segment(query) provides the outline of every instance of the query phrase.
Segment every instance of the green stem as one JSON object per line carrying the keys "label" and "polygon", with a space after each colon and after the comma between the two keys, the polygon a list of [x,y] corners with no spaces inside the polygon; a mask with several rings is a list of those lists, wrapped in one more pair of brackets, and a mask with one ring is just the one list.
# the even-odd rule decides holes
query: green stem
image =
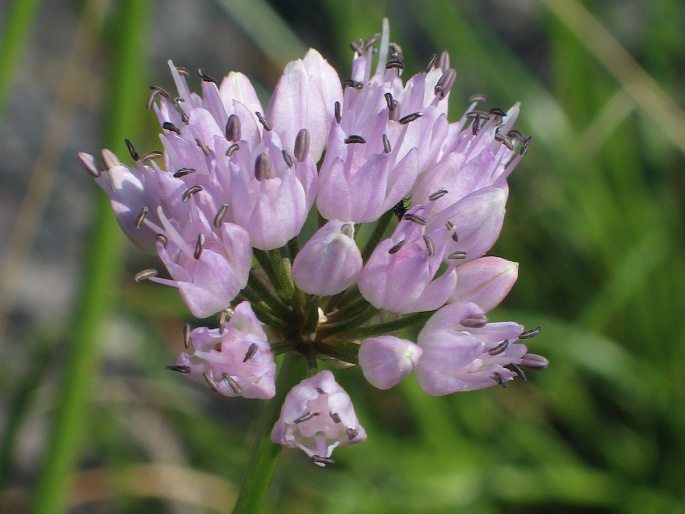
{"label": "green stem", "polygon": [[[54,411],[53,424],[47,437],[48,445],[45,458],[32,498],[31,513],[48,514],[64,512],[70,488],[72,473],[76,467],[88,425],[87,421],[89,396],[94,389],[99,357],[97,347],[102,325],[113,304],[113,294],[117,289],[118,271],[123,251],[123,235],[111,211],[108,200],[102,192],[98,198],[84,269],[83,285],[66,353],[63,373]],[[105,142],[107,146],[120,145],[124,137],[134,131],[139,118],[138,95],[144,88],[144,76],[140,73],[146,56],[144,39],[148,35],[147,24],[152,3],[139,0],[128,0],[117,4],[120,16],[116,32],[121,36],[112,47],[114,58],[110,92],[106,96],[110,101]],[[93,2],[85,4],[83,16],[92,16]]]}
{"label": "green stem", "polygon": [[255,441],[246,473],[244,477],[240,493],[232,514],[255,514],[262,511],[275,470],[282,447],[272,442],[270,438],[270,433],[279,416],[286,394],[305,377],[305,373],[301,366],[302,360],[297,354],[287,353],[284,357],[278,374],[276,386],[276,395],[269,403],[264,413],[260,427]]}
{"label": "green stem", "polygon": [[291,277],[290,272],[284,263],[284,260],[279,249],[274,249],[267,252],[277,283],[275,284],[283,298],[291,300],[294,298],[294,286]]}
{"label": "green stem", "polygon": [[306,307],[305,305],[307,319],[305,327],[305,333],[311,333],[315,331],[319,320],[319,310],[318,312],[320,296],[315,295],[306,295]]}
{"label": "green stem", "polygon": [[393,332],[420,323],[425,323],[433,313],[432,311],[412,314],[393,321],[378,324],[344,331],[334,334],[336,339],[345,340],[349,340],[360,339]]}
{"label": "green stem", "polygon": [[268,255],[265,251],[254,248],[253,250],[253,254],[256,259],[267,277],[272,284],[274,288],[278,289],[278,280],[274,272],[271,261]]}
{"label": "green stem", "polygon": [[292,315],[292,311],[288,309],[288,307],[259,279],[253,271],[250,271],[247,286],[262,300],[267,304],[279,315],[287,319]]}
{"label": "green stem", "polygon": [[381,240],[394,214],[392,208],[391,210],[382,215],[376,223],[374,230],[365,245],[362,254],[363,262],[366,263],[376,247]]}
{"label": "green stem", "polygon": [[373,307],[372,305],[368,304],[364,309],[356,315],[340,321],[322,326],[317,332],[317,337],[322,340],[335,335],[337,339],[337,334],[348,331],[353,328],[362,325],[376,315],[380,310]]}

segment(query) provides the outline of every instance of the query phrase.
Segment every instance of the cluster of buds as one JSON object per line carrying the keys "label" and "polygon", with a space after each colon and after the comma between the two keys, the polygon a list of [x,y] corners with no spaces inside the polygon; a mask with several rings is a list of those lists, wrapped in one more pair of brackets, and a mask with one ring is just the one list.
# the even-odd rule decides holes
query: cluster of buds
{"label": "cluster of buds", "polygon": [[[320,361],[336,368],[359,366],[368,383],[388,390],[415,371],[421,389],[435,396],[505,384],[528,369],[545,369],[548,360],[528,352],[522,341],[538,333],[513,322],[491,323],[485,315],[503,300],[517,278],[518,264],[487,254],[501,232],[508,193],[507,179],[526,152],[531,140],[513,128],[520,108],[479,110],[485,99],[476,94],[459,122],[448,122],[447,101],[456,77],[446,53],[434,57],[424,71],[403,82],[402,51],[390,41],[387,20],[380,35],[353,43],[352,78],[341,82],[335,70],[314,50],[286,67],[267,108],[263,109],[251,82],[241,73],[231,73],[219,83],[200,70],[202,96],[190,92],[186,70],[169,62],[178,97],[154,85],[148,103],[161,124],[163,151],[141,155],[126,141],[134,166],[126,166],[109,150],[102,150],[103,167],[89,154],[79,153],[79,161],[109,196],[120,227],[139,248],[159,254],[170,278],[161,278],[155,270],[144,270],[135,277],[175,287],[195,318],[219,317],[214,327],[184,328],[185,352],[169,367],[223,395],[267,399],[275,395],[276,354],[293,351],[307,359],[308,375],[287,394],[271,437],[275,443],[303,449],[317,465],[330,465],[333,448],[364,441],[367,435],[357,419],[349,395],[337,384],[331,371],[318,369]],[[398,330],[422,324],[416,342],[398,337]],[[378,42],[377,65],[371,62]]]}

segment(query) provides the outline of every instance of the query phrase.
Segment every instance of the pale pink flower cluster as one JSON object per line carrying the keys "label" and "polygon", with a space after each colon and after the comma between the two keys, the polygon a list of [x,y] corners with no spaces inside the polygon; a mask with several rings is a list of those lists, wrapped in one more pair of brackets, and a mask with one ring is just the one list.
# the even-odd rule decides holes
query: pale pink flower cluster
{"label": "pale pink flower cluster", "polygon": [[[456,76],[445,53],[404,83],[401,50],[390,42],[387,21],[381,34],[367,41],[356,41],[351,79],[344,81],[315,49],[286,67],[265,110],[248,78],[233,71],[219,83],[200,70],[202,95],[190,92],[186,70],[169,63],[178,96],[154,86],[147,106],[155,112],[163,130],[160,137],[163,151],[141,155],[126,141],[135,165],[126,167],[110,150],[102,151],[103,169],[90,154],[79,153],[80,162],[110,197],[115,216],[127,236],[142,249],[158,253],[170,277],[166,279],[149,269],[136,276],[178,288],[191,313],[200,319],[219,313],[219,328],[186,329],[186,348],[172,368],[224,395],[267,399],[276,395],[274,352],[293,351],[308,356],[309,376],[288,393],[272,435],[273,442],[303,449],[318,465],[330,464],[333,447],[364,441],[366,435],[355,414],[349,397],[336,382],[331,372],[310,367],[318,359],[359,365],[368,382],[381,389],[391,388],[414,371],[423,390],[435,396],[505,384],[528,369],[543,369],[548,363],[517,341],[536,334],[515,323],[489,323],[486,314],[503,300],[517,279],[518,264],[488,255],[502,228],[508,191],[507,180],[531,142],[513,128],[520,108],[479,110],[484,99],[476,94],[460,120],[449,123],[446,104]],[[391,334],[417,320],[425,323],[415,342]],[[320,227],[307,237],[302,228],[316,205]],[[361,245],[360,230],[370,242]],[[270,342],[262,325],[269,325]],[[377,59],[373,48],[380,38]]]}

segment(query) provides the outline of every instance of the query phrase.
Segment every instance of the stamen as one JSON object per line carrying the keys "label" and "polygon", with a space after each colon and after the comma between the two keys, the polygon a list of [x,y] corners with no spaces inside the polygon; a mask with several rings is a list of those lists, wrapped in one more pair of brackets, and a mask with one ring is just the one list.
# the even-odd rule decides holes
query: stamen
{"label": "stamen", "polygon": [[138,161],[140,158],[133,145],[130,140],[126,139],[125,138],[125,143],[129,152],[131,156],[134,161]]}
{"label": "stamen", "polygon": [[182,66],[175,66],[176,70],[178,71],[179,75],[185,76],[189,76],[190,74],[187,68],[186,68]]}
{"label": "stamen", "polygon": [[402,240],[391,248],[388,251],[389,254],[394,254],[398,252],[406,242],[405,240]]}
{"label": "stamen", "polygon": [[491,378],[497,382],[501,387],[505,388],[507,387],[506,380],[503,375],[497,372],[495,372],[491,374]]}
{"label": "stamen", "polygon": [[227,213],[228,208],[228,204],[223,204],[218,211],[213,221],[213,224],[216,229],[220,229],[221,226]]}
{"label": "stamen", "polygon": [[448,254],[448,259],[455,260],[461,260],[466,258],[467,256],[466,252],[462,251],[456,251],[458,252],[454,252],[449,255]]}
{"label": "stamen", "polygon": [[264,181],[272,178],[272,168],[270,160],[268,156],[264,152],[256,158],[255,163],[255,178],[260,181]]}
{"label": "stamen", "polygon": [[527,353],[523,357],[520,366],[525,369],[533,371],[542,370],[548,368],[549,362],[546,358],[536,354]]}
{"label": "stamen", "polygon": [[383,143],[384,151],[386,154],[390,154],[392,150],[390,142],[388,138],[387,134],[383,134],[382,139]]}
{"label": "stamen", "polygon": [[233,153],[235,153],[238,149],[239,151],[239,147],[238,143],[234,143],[230,145],[226,152],[226,156],[231,157]]}
{"label": "stamen", "polygon": [[291,168],[295,165],[293,159],[289,153],[284,149],[282,152],[283,157],[288,167]]}
{"label": "stamen", "polygon": [[101,149],[101,157],[104,164],[107,170],[109,170],[115,167],[122,165],[120,161],[116,155],[112,151],[108,149]]}
{"label": "stamen", "polygon": [[225,136],[228,141],[241,141],[241,121],[239,117],[232,113],[228,118],[225,129]]}
{"label": "stamen", "polygon": [[381,37],[381,33],[376,33],[365,41],[363,43],[363,49],[367,50],[369,48],[375,44]]}
{"label": "stamen", "polygon": [[344,143],[347,144],[362,144],[366,143],[365,139],[361,136],[357,135],[352,135],[344,139]]}
{"label": "stamen", "polygon": [[424,234],[423,238],[427,248],[430,257],[433,257],[435,253],[435,247],[433,242],[429,236],[425,235]]}
{"label": "stamen", "polygon": [[194,259],[199,260],[202,254],[203,248],[206,241],[205,235],[201,233],[198,236],[194,252]]}
{"label": "stamen", "polygon": [[440,57],[438,61],[438,67],[442,70],[448,70],[450,66],[450,59],[449,54],[447,51],[443,51],[440,56]]}
{"label": "stamen", "polygon": [[182,202],[187,202],[193,195],[202,191],[204,191],[202,187],[198,185],[194,185],[196,186],[192,186],[185,191],[182,197]]}
{"label": "stamen", "polygon": [[238,395],[242,395],[242,390],[237,381],[230,376],[226,373],[222,373],[222,377],[224,382],[232,389],[234,393]]}
{"label": "stamen", "polygon": [[254,356],[257,351],[258,347],[259,346],[255,343],[251,343],[244,357],[243,362],[244,363]]}
{"label": "stamen", "polygon": [[396,69],[403,70],[406,68],[405,67],[403,63],[397,56],[393,56],[390,60],[386,65],[386,69]]}
{"label": "stamen", "polygon": [[485,95],[481,94],[475,94],[469,97],[469,102],[472,103],[486,103],[487,101]]}
{"label": "stamen", "polygon": [[509,131],[508,130],[507,137],[514,139],[515,139],[521,143],[525,143],[525,138],[520,131],[516,130],[517,129],[513,129]]}
{"label": "stamen", "polygon": [[489,322],[485,314],[475,314],[465,318],[460,321],[461,325],[467,328],[483,328]]}
{"label": "stamen", "polygon": [[192,342],[192,339],[190,335],[191,329],[191,327],[189,323],[185,323],[183,329],[183,334],[184,346],[187,350]]}
{"label": "stamen", "polygon": [[329,415],[334,422],[335,423],[337,424],[341,423],[341,419],[338,413],[329,412]]}
{"label": "stamen", "polygon": [[165,98],[169,99],[170,97],[169,93],[165,89],[158,86],[153,85],[149,87],[151,91],[146,102],[146,106],[148,110],[152,110],[154,103],[155,98],[156,100],[157,95],[161,95]]}
{"label": "stamen", "polygon": [[454,69],[450,68],[451,69],[446,70],[438,81],[434,89],[434,92],[436,96],[440,95],[441,100],[445,98],[453,86],[454,82],[455,82],[457,73]]}
{"label": "stamen", "polygon": [[515,363],[511,363],[503,367],[510,369],[515,372],[522,381],[527,381],[527,379],[523,370],[520,366]]}
{"label": "stamen", "polygon": [[426,221],[424,218],[412,213],[408,213],[404,215],[403,219],[416,223],[419,225],[424,226],[426,225]]}
{"label": "stamen", "polygon": [[350,47],[357,55],[361,56],[364,52],[363,47],[365,43],[363,39],[358,39],[358,40],[350,42]]}
{"label": "stamen", "polygon": [[168,131],[173,132],[180,136],[181,132],[179,128],[177,127],[172,123],[167,121],[162,124],[162,128]]}
{"label": "stamen", "polygon": [[304,414],[298,418],[293,421],[294,424],[297,424],[305,422],[312,419],[313,417],[321,415],[319,414],[321,413],[308,411]]}
{"label": "stamen", "polygon": [[446,189],[442,188],[437,191],[429,195],[428,198],[429,201],[435,201],[441,198],[449,192]]}
{"label": "stamen", "polygon": [[438,55],[434,53],[431,58],[428,64],[424,70],[423,72],[426,74],[430,72],[436,64],[438,59]]}
{"label": "stamen", "polygon": [[532,136],[530,136],[524,140],[522,147],[519,153],[522,156],[524,156],[528,149],[532,141]]}
{"label": "stamen", "polygon": [[90,154],[83,152],[79,152],[77,155],[77,159],[79,163],[89,174],[95,178],[99,177],[101,175],[101,171],[97,167],[95,163],[95,158]]}
{"label": "stamen", "polygon": [[134,277],[134,282],[139,283],[143,281],[157,276],[158,272],[156,269],[146,269],[137,273]]}
{"label": "stamen", "polygon": [[311,455],[310,460],[316,464],[320,465],[325,467],[326,466],[335,464],[335,460],[329,457],[322,457],[318,455]]}
{"label": "stamen", "polygon": [[135,225],[136,229],[140,229],[142,226],[145,220],[146,216],[148,212],[148,208],[147,207],[143,207],[136,221]]}
{"label": "stamen", "polygon": [[184,124],[187,125],[189,124],[189,118],[185,113],[181,113],[181,119]]}
{"label": "stamen", "polygon": [[526,340],[527,339],[531,339],[536,336],[541,332],[541,327],[539,326],[535,328],[524,332],[520,334],[518,338]]}
{"label": "stamen", "polygon": [[186,374],[190,373],[191,369],[189,366],[181,365],[166,365],[165,369],[184,374]]}
{"label": "stamen", "polygon": [[341,105],[339,101],[336,101],[334,105],[334,113],[336,121],[339,124],[341,120]]}
{"label": "stamen", "polygon": [[164,248],[166,248],[168,243],[168,241],[167,237],[162,234],[157,234],[156,237],[157,241],[161,243]]}
{"label": "stamen", "polygon": [[506,111],[500,108],[496,107],[489,109],[489,114],[495,116],[502,117],[506,116]]}
{"label": "stamen", "polygon": [[392,54],[396,55],[401,58],[403,57],[403,51],[401,47],[398,43],[393,42],[389,42],[388,46],[391,53]]}
{"label": "stamen", "polygon": [[393,97],[391,93],[387,91],[384,95],[388,109],[391,111],[395,109],[397,107],[397,103],[395,102]]}
{"label": "stamen", "polygon": [[182,168],[173,174],[174,179],[175,178],[180,178],[189,174],[193,173],[197,170],[193,168]]}
{"label": "stamen", "polygon": [[296,138],[294,148],[294,155],[297,161],[301,162],[305,161],[309,151],[310,141],[310,136],[308,131],[305,127],[298,132]]}
{"label": "stamen", "polygon": [[196,139],[196,142],[199,148],[201,149],[205,156],[210,156],[212,152],[211,150],[205,143],[198,139]]}
{"label": "stamen", "polygon": [[510,343],[510,339],[506,339],[501,343],[489,350],[488,351],[489,355],[494,356],[501,354],[507,349]]}
{"label": "stamen", "polygon": [[213,392],[217,393],[219,392],[219,388],[218,387],[211,377],[205,372],[202,373],[202,374],[205,380]]}
{"label": "stamen", "polygon": [[197,70],[197,74],[201,77],[202,81],[207,82],[212,82],[216,84],[216,80],[203,72],[205,71],[201,68]]}
{"label": "stamen", "polygon": [[354,439],[358,436],[359,432],[358,430],[350,427],[346,429],[346,434],[348,438],[350,441]]}
{"label": "stamen", "polygon": [[419,112],[412,113],[401,118],[399,121],[400,124],[403,125],[407,124],[423,116],[423,112],[421,111],[417,111]]}
{"label": "stamen", "polygon": [[144,164],[152,160],[163,157],[163,153],[159,151],[151,151],[146,153],[142,156],[141,160]]}
{"label": "stamen", "polygon": [[346,79],[342,84],[343,90],[343,92],[346,87],[351,87],[355,89],[355,90],[359,90],[363,87],[362,83],[351,79]]}
{"label": "stamen", "polygon": [[259,121],[263,126],[266,131],[270,131],[272,130],[272,126],[270,124],[266,119],[261,113],[257,111],[255,113]]}

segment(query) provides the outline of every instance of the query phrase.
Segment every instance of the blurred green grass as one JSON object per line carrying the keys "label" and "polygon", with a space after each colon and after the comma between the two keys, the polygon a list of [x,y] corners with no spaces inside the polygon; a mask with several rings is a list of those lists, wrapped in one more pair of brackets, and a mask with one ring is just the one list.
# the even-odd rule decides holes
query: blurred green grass
{"label": "blurred green grass", "polygon": [[[388,393],[374,390],[354,371],[340,375],[370,436],[367,444],[336,451],[337,466],[321,471],[296,452],[284,452],[267,511],[282,513],[486,513],[685,512],[685,397],[685,269],[682,225],[684,206],[682,111],[663,103],[667,118],[645,98],[672,98],[682,106],[685,66],[684,12],[678,0],[639,3],[625,14],[637,33],[624,43],[658,90],[651,96],[635,97],[629,71],[617,54],[611,71],[577,23],[583,20],[579,2],[529,2],[527,14],[513,20],[526,35],[492,22],[508,12],[487,13],[487,7],[504,9],[503,3],[422,2],[277,2],[252,2],[216,1],[227,20],[241,28],[276,70],[304,48],[321,42],[325,57],[349,72],[348,41],[378,32],[382,16],[390,17],[392,38],[402,44],[409,72],[422,70],[431,53],[448,49],[459,75],[449,103],[453,121],[461,115],[469,95],[482,91],[498,107],[523,102],[517,128],[533,136],[533,145],[510,181],[511,191],[504,231],[493,253],[521,263],[519,282],[493,319],[513,319],[544,330],[530,345],[533,351],[550,357],[550,368],[508,388],[433,399],[422,393],[412,378]],[[71,449],[79,471],[71,493],[64,475],[54,482],[72,502],[72,512],[96,512],[93,498],[117,512],[227,512],[244,469],[261,405],[235,400],[219,400],[162,370],[180,348],[180,328],[186,312],[172,291],[141,285],[123,287],[90,322],[90,350],[108,355],[102,364],[87,366],[82,385],[92,382],[75,408],[84,410],[83,419],[69,430],[79,443]],[[73,334],[56,334],[39,325],[27,331],[24,352],[36,356],[32,369],[6,369],[2,375],[3,445],[0,454],[0,511],[14,504],[20,513],[41,474],[41,463],[18,462],[15,449],[29,423],[52,421],[52,406],[39,403],[35,391],[65,385],[54,377],[65,369],[52,364],[52,373],[44,372],[51,358],[59,360],[61,346],[75,344]],[[101,57],[112,74],[111,89],[125,96],[142,87],[140,70],[149,40],[123,51],[121,46],[165,14],[161,1],[143,23],[94,26]],[[104,145],[116,145],[147,115],[143,108],[122,112],[122,105],[135,106],[133,100],[107,95],[119,125],[110,128]],[[143,257],[132,255],[123,260],[106,250],[113,258],[103,271],[92,271],[87,280],[125,284]],[[618,30],[622,3],[587,4],[591,16],[611,32]],[[18,41],[0,46],[5,82],[16,73],[22,38],[17,27]],[[94,344],[105,328],[126,339],[125,350],[114,356]],[[112,3],[103,20],[126,20],[126,10],[138,2]],[[178,482],[174,470],[203,472]],[[154,129],[140,139],[154,141]],[[54,481],[54,470],[41,478]],[[294,42],[273,47],[271,41]]]}

